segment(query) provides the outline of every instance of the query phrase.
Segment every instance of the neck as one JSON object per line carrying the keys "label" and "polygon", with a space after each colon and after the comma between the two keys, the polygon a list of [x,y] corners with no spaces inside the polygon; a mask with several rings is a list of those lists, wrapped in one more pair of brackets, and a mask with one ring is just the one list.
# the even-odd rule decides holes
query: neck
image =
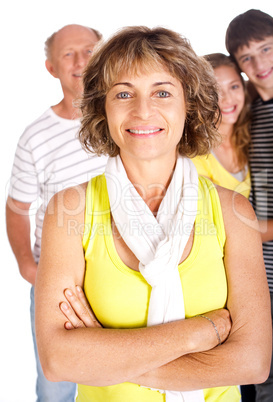
{"label": "neck", "polygon": [[222,139],[220,146],[227,146],[231,145],[231,138],[234,126],[233,124],[225,124],[221,123],[218,129]]}
{"label": "neck", "polygon": [[80,117],[80,112],[73,104],[73,99],[68,99],[65,97],[64,97],[61,102],[56,105],[52,106],[53,111],[60,117],[67,119],[72,120],[76,119]]}
{"label": "neck", "polygon": [[171,159],[170,157],[164,162],[162,159],[158,160],[139,161],[139,160],[132,161],[131,158],[128,164],[126,158],[121,155],[122,160],[129,180],[133,183],[137,191],[149,207],[152,212],[156,214],[161,202],[165,195],[173,174],[174,168],[175,168],[176,158]]}
{"label": "neck", "polygon": [[256,89],[258,93],[263,101],[267,101],[271,99],[273,99],[273,88],[266,89],[262,88],[256,87]]}

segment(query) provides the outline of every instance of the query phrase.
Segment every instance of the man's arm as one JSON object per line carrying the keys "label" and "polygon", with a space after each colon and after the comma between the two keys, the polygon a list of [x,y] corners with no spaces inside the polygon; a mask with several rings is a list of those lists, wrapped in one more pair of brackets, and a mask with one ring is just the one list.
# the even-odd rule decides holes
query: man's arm
{"label": "man's arm", "polygon": [[7,232],[10,244],[17,261],[21,275],[26,280],[33,285],[35,284],[37,265],[34,260],[31,248],[30,223],[29,210],[31,203],[25,203],[15,200],[9,196],[6,205],[6,218]]}

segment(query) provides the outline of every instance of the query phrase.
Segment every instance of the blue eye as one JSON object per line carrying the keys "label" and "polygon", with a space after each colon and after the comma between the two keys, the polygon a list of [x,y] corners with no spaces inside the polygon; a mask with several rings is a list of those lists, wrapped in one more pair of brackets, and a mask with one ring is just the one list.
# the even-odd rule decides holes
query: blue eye
{"label": "blue eye", "polygon": [[263,52],[268,52],[270,49],[270,47],[267,47],[263,49]]}
{"label": "blue eye", "polygon": [[120,93],[116,96],[120,99],[126,99],[130,97],[130,96],[128,92],[122,92]]}
{"label": "blue eye", "polygon": [[169,92],[165,91],[160,91],[159,90],[158,95],[160,98],[165,98],[170,96]]}
{"label": "blue eye", "polygon": [[250,56],[246,57],[242,60],[243,63],[246,62],[250,61]]}

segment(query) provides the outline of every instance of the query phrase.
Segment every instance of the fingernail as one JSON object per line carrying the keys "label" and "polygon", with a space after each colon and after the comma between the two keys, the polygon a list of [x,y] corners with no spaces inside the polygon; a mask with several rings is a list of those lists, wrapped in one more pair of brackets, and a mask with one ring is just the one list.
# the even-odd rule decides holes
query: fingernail
{"label": "fingernail", "polygon": [[64,301],[61,305],[61,308],[65,310],[68,310],[68,306]]}
{"label": "fingernail", "polygon": [[66,295],[71,296],[73,295],[72,291],[70,289],[66,289],[65,291]]}

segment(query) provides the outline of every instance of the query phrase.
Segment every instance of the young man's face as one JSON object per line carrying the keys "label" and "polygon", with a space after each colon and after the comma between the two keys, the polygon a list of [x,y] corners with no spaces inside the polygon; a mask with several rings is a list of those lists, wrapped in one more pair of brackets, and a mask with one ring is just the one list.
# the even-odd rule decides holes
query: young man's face
{"label": "young man's face", "polygon": [[273,98],[273,35],[268,37],[267,37],[261,41],[250,41],[247,46],[240,47],[235,54],[235,57],[239,66],[244,73],[248,76],[249,80],[253,83],[263,100],[268,100]]}

